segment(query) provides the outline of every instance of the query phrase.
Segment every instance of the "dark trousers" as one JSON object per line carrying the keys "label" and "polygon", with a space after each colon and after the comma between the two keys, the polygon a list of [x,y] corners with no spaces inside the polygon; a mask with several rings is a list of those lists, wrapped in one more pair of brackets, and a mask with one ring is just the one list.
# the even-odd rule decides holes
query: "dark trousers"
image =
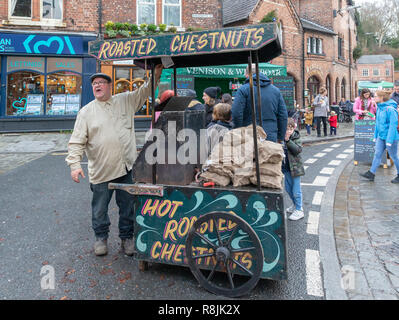
{"label": "dark trousers", "polygon": [[119,209],[119,237],[122,239],[133,238],[134,216],[134,199],[128,192],[121,190],[112,190],[108,189],[108,183],[122,183],[133,184],[132,173],[130,170],[126,175],[123,176],[110,181],[98,184],[90,184],[90,188],[93,193],[92,202],[92,227],[97,239],[107,239],[109,231],[110,221],[108,214],[108,207],[114,191],[116,195],[116,202]]}
{"label": "dark trousers", "polygon": [[327,117],[316,117],[317,131],[317,135],[320,136],[321,136],[321,121],[323,124],[323,128],[324,136],[327,136]]}
{"label": "dark trousers", "polygon": [[336,135],[337,131],[337,128],[335,127],[330,126],[330,135],[334,135],[332,134]]}

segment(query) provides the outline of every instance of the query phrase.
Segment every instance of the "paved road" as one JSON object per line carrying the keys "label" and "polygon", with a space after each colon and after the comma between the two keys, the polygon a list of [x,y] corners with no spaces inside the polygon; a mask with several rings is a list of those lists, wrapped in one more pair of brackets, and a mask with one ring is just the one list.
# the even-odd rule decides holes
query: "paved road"
{"label": "paved road", "polygon": [[[72,182],[64,160],[65,156],[62,152],[56,152],[32,161],[0,175],[0,197],[2,205],[0,219],[0,299],[181,299],[226,299],[207,292],[199,286],[188,268],[155,264],[151,265],[147,272],[140,272],[136,261],[120,252],[120,241],[117,235],[117,208],[113,199],[110,207],[111,219],[111,229],[109,254],[105,257],[96,257],[93,252],[93,236],[90,220],[90,194],[87,178],[78,185]],[[346,141],[315,145],[304,148],[304,160],[317,159],[312,163],[308,163],[307,174],[303,179],[304,205],[306,213],[305,218],[296,222],[288,221],[288,262],[289,270],[288,281],[276,282],[262,279],[255,289],[242,299],[324,299],[322,269],[318,261],[319,249],[317,227],[319,205],[314,202],[316,192],[323,192],[331,171],[324,168],[333,168],[338,165],[328,165],[341,154],[351,156],[350,149],[352,142]],[[41,282],[53,269],[55,273],[55,289],[41,290]],[[312,211],[310,219],[308,211]]]}

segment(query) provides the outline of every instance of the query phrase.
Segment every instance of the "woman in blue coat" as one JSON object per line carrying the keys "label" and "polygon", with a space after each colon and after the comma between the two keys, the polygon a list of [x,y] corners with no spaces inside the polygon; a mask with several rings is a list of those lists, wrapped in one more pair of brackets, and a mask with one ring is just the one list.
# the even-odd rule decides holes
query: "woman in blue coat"
{"label": "woman in blue coat", "polygon": [[368,171],[360,175],[371,181],[374,181],[375,173],[380,164],[383,153],[386,148],[397,169],[397,176],[390,182],[395,183],[399,183],[399,169],[398,146],[399,135],[398,130],[398,119],[397,104],[390,96],[389,92],[383,91],[377,91],[375,99],[377,105],[376,124],[374,137],[375,143],[375,152],[372,165],[369,171]]}

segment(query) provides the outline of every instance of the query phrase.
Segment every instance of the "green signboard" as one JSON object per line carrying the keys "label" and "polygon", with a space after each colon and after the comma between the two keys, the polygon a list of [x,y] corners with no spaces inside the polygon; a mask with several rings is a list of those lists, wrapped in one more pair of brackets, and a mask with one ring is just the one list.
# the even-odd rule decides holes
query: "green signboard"
{"label": "green signboard", "polygon": [[[256,262],[257,258],[252,251],[237,253],[235,258],[251,271],[255,263],[262,263],[262,278],[279,279],[286,279],[285,219],[282,211],[283,205],[283,198],[281,193],[263,192],[255,192],[251,190],[238,190],[230,191],[216,188],[211,190],[200,188],[164,186],[164,193],[162,197],[152,196],[138,196],[136,204],[135,235],[137,254],[136,259],[176,265],[187,265],[186,250],[186,238],[194,222],[200,217],[209,212],[227,212],[240,217],[246,221],[258,236],[263,248],[264,260]],[[238,250],[249,246],[248,235],[242,233],[239,229],[231,243],[233,249]],[[229,239],[235,226],[230,221],[217,221],[221,239]],[[203,236],[212,241],[217,237],[214,224],[212,220],[209,225],[203,225],[200,231]],[[206,242],[196,242],[193,246],[193,250],[199,254],[205,254],[210,250]],[[202,261],[202,267],[206,269],[214,267],[215,263],[210,257]],[[239,268],[235,272],[240,273]]]}
{"label": "green signboard", "polygon": [[133,38],[123,38],[89,42],[89,54],[94,56],[100,60],[141,59],[149,59],[159,57],[174,57],[203,54],[238,52],[240,51],[257,50],[277,39],[276,24],[264,24],[260,25],[250,25],[239,27],[210,30],[207,31],[157,35]]}

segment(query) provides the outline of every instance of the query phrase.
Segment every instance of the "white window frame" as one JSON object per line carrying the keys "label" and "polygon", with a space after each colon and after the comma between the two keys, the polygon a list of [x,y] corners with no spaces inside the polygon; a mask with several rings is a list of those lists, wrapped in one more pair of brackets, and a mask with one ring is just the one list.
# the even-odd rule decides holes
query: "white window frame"
{"label": "white window frame", "polygon": [[40,0],[40,18],[42,22],[49,23],[52,25],[56,24],[63,21],[64,15],[63,17],[64,11],[64,0],[61,0],[61,17],[60,19],[44,18],[43,17],[43,1],[47,1],[45,0]]}
{"label": "white window frame", "polygon": [[362,77],[368,77],[369,75],[369,69],[362,69]]}
{"label": "white window frame", "polygon": [[[180,19],[179,17],[180,23],[180,25],[175,25],[173,26],[181,28],[182,26],[182,0],[179,0],[179,5],[173,4],[167,4],[167,6],[179,6],[180,10],[179,11]],[[164,8],[165,10],[165,0],[162,0],[162,19],[163,23],[165,23],[164,12],[165,14]]]}
{"label": "white window frame", "polygon": [[154,1],[153,3],[147,2],[145,1],[147,0],[137,0],[136,3],[136,22],[138,26],[144,22],[139,22],[139,3],[142,4],[150,5],[154,5],[154,21],[150,24],[153,24],[157,25],[156,21],[157,19],[157,1],[155,0]]}
{"label": "white window frame", "polygon": [[26,17],[12,16],[11,7],[12,7],[11,2],[13,0],[8,0],[8,18],[9,20],[22,21],[31,21],[33,12],[33,4],[34,0],[31,0],[31,15],[30,17]]}
{"label": "white window frame", "polygon": [[311,39],[313,38],[309,37],[307,39],[307,53],[311,53],[312,52],[311,48],[312,49]]}
{"label": "white window frame", "polygon": [[316,43],[317,54],[323,54],[323,42],[321,38],[317,38]]}
{"label": "white window frame", "polygon": [[373,76],[379,76],[380,74],[380,70],[377,68],[378,69],[374,68],[373,71]]}
{"label": "white window frame", "polygon": [[386,68],[385,72],[385,76],[390,76],[390,69]]}

